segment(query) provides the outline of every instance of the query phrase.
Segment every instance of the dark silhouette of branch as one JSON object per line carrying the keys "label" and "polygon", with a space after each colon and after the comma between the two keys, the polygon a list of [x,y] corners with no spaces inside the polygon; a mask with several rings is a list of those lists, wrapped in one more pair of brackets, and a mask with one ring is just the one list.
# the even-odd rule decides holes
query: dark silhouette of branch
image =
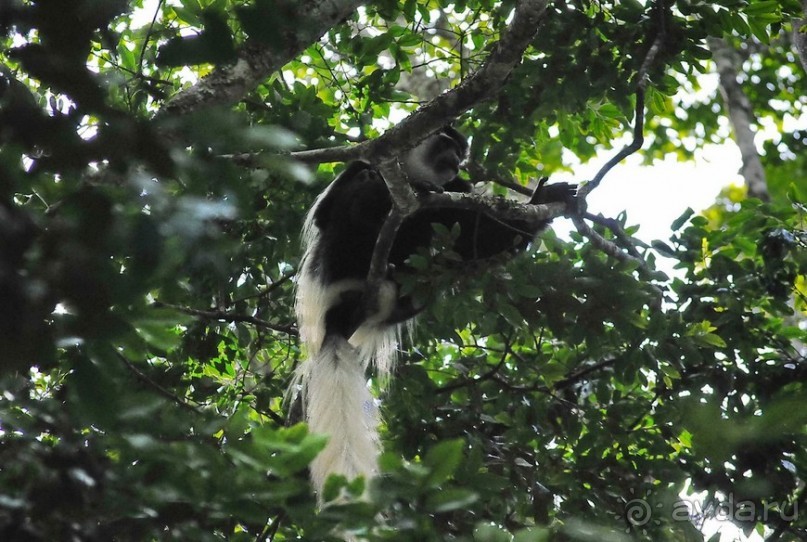
{"label": "dark silhouette of branch", "polygon": [[266,297],[295,276],[295,273],[289,273],[282,276],[255,294],[244,296],[235,300],[235,302],[256,298]]}
{"label": "dark silhouette of branch", "polygon": [[203,310],[164,303],[165,302],[155,301],[153,306],[173,309],[186,314],[209,320],[216,320],[228,322],[240,322],[249,323],[264,328],[294,336],[298,336],[298,330],[293,325],[288,325],[274,324],[265,320],[249,315],[240,314],[221,310]]}
{"label": "dark silhouette of branch", "polygon": [[[361,159],[380,166],[398,156],[403,151],[414,146],[421,140],[451,122],[478,103],[493,98],[503,86],[510,73],[520,62],[525,51],[537,32],[547,6],[547,0],[522,0],[515,8],[511,24],[503,31],[500,39],[494,46],[491,54],[478,70],[453,89],[442,94],[424,105],[378,138],[354,145],[299,151],[288,155],[305,163],[339,162]],[[250,154],[236,155],[241,163],[249,163],[252,159]]]}
{"label": "dark silhouette of branch", "polygon": [[614,167],[623,160],[640,149],[644,142],[643,132],[644,122],[644,89],[637,89],[636,96],[635,116],[633,132],[633,140],[608,161],[596,174],[589,182],[580,187],[578,194],[581,202],[585,202],[587,195],[598,186],[607,173]]}
{"label": "dark silhouette of branch", "polygon": [[[620,261],[636,263],[643,272],[649,272],[647,265],[636,249],[633,242],[615,220],[606,225],[613,231],[626,247],[627,253],[600,235],[585,223],[582,217],[591,218],[586,212],[586,199],[589,193],[597,188],[606,175],[618,164],[627,157],[641,149],[644,142],[644,105],[645,91],[647,87],[649,71],[660,51],[666,38],[665,22],[666,8],[664,1],[660,0],[658,4],[659,24],[658,31],[644,58],[637,75],[634,116],[633,137],[631,142],[622,149],[605,164],[588,183],[581,186],[578,191],[578,215],[573,217],[573,222],[579,233],[590,240],[597,248]],[[662,292],[658,292],[660,302]]]}
{"label": "dark silhouette of branch", "polygon": [[118,358],[127,368],[131,372],[141,381],[156,391],[161,395],[175,403],[181,407],[197,414],[202,414],[201,411],[172,392],[154,381],[139,369],[127,358],[121,352],[115,351],[115,354]]}
{"label": "dark silhouette of branch", "polygon": [[450,393],[458,389],[471,386],[494,378],[498,372],[504,365],[510,352],[510,348],[505,348],[503,353],[497,365],[477,378],[463,378],[439,388],[434,392],[438,394]]}
{"label": "dark silhouette of branch", "polygon": [[648,81],[649,71],[666,38],[665,21],[665,3],[661,0],[658,4],[659,22],[659,30],[645,56],[637,74],[635,111],[633,133],[633,140],[606,163],[597,173],[591,181],[581,186],[577,194],[582,206],[580,210],[584,210],[586,196],[597,187],[608,172],[615,166],[627,157],[641,149],[644,141],[643,133],[644,123],[644,96]]}

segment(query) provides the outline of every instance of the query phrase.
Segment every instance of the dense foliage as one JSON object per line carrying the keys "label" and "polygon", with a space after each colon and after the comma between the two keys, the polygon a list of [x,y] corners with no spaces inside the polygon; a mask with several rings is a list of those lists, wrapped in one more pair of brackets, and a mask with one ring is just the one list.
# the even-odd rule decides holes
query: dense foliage
{"label": "dense foliage", "polygon": [[[739,80],[754,114],[780,132],[761,152],[771,198],[760,202],[733,186],[703,216],[688,212],[671,227],[671,237],[648,248],[629,240],[628,216],[593,225],[606,242],[642,258],[615,258],[583,231],[564,241],[548,231],[525,256],[456,277],[437,260],[418,263],[444,292],[405,341],[394,380],[382,393],[385,420],[383,476],[372,482],[363,500],[339,500],[318,512],[305,469],[324,441],[290,419],[282,397],[301,354],[293,314],[293,277],[300,258],[299,234],[306,209],[341,164],[301,165],[288,152],[371,140],[423,102],[456,85],[484,63],[509,20],[515,1],[374,1],[313,39],[254,86],[213,89],[238,96],[171,109],[199,78],[268,51],[273,54],[318,23],[311,18],[323,1],[223,0],[172,1],[20,0],[0,3],[0,540],[329,540],[348,532],[366,540],[702,540],[701,523],[710,518],[778,540],[807,539],[807,225],[807,154],[805,150],[805,73],[790,45],[791,18],[801,15],[799,1],[552,2],[523,60],[493,99],[476,103],[456,124],[473,138],[467,176],[499,194],[507,193],[498,179],[519,185],[596,157],[633,128],[636,89],[648,79],[645,156],[649,162],[672,153],[689,160],[705,144],[730,138],[720,95],[696,95],[702,77],[714,70],[705,38],[722,36],[740,53]],[[328,494],[361,494],[365,484],[334,479]],[[671,277],[654,269],[662,257],[677,269]],[[695,507],[681,498],[698,493]]]}

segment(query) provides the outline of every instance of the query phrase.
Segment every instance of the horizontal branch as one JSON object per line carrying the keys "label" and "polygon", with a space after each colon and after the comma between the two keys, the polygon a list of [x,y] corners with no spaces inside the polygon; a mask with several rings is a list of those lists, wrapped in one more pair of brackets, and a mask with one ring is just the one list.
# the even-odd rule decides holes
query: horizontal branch
{"label": "horizontal branch", "polygon": [[247,315],[220,310],[203,310],[186,307],[155,301],[153,306],[168,308],[190,315],[205,319],[222,321],[234,323],[241,322],[248,323],[264,328],[294,336],[298,336],[298,331],[294,326],[275,324],[250,315]]}
{"label": "horizontal branch", "polygon": [[433,208],[456,208],[485,213],[496,219],[508,221],[521,221],[536,224],[566,215],[568,211],[566,204],[562,202],[555,202],[543,204],[527,204],[518,202],[500,197],[444,192],[446,193],[429,193],[420,197],[420,209]]}
{"label": "horizontal branch", "polygon": [[358,145],[347,145],[335,147],[297,151],[289,153],[290,157],[296,160],[304,163],[313,164],[339,162],[347,162],[360,159],[362,156],[362,148]]}

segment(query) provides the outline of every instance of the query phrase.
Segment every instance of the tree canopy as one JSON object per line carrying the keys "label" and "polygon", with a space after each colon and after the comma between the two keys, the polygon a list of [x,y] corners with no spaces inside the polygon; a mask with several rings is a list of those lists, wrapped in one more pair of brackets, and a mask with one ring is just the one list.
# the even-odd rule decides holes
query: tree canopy
{"label": "tree canopy", "polygon": [[[207,0],[10,0],[0,3],[0,519],[1,541],[98,540],[465,540],[469,541],[706,540],[716,525],[779,540],[807,540],[807,102],[806,5],[795,0],[503,1]],[[325,441],[302,425],[283,395],[302,356],[292,307],[303,217],[319,192],[354,158],[378,164],[402,210],[422,203],[396,174],[394,157],[448,122],[471,138],[470,156],[463,173],[480,194],[518,198],[542,179],[589,161],[603,162],[595,179],[583,179],[570,237],[545,232],[524,255],[461,273],[450,269],[452,231],[439,231],[440,254],[412,258],[418,271],[404,286],[417,294],[425,279],[442,292],[403,341],[392,383],[373,382],[384,414],[382,476],[369,482],[331,478],[320,510],[305,471]],[[670,238],[643,244],[629,216],[605,217],[586,203],[588,193],[608,191],[624,157],[639,152],[651,173],[666,156],[692,161],[708,143],[737,144],[742,156],[743,186],[728,186],[712,207],[699,214],[689,210],[670,226]],[[565,209],[517,204],[499,211],[560,216]],[[477,195],[465,198],[478,206],[492,201]],[[702,85],[708,77],[718,78],[713,92]]]}

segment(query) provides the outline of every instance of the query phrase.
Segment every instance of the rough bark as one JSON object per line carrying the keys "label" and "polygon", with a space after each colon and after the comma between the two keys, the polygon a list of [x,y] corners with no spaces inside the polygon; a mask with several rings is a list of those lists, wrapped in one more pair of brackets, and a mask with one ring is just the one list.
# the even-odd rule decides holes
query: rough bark
{"label": "rough bark", "polygon": [[763,200],[768,200],[767,182],[758,151],[754,143],[755,132],[752,126],[755,121],[751,104],[738,81],[737,66],[740,62],[739,55],[729,44],[722,39],[709,37],[708,44],[711,51],[718,71],[720,87],[726,109],[733,131],[735,141],[741,152],[742,162],[741,174],[745,181],[749,196]]}
{"label": "rough bark", "polygon": [[158,114],[160,117],[185,114],[209,107],[234,104],[255,88],[264,80],[298,55],[307,47],[318,40],[331,28],[342,21],[363,4],[365,0],[309,0],[300,6],[299,12],[305,16],[305,24],[301,24],[294,32],[284,36],[282,49],[271,49],[265,45],[251,40],[238,52],[236,61],[232,64],[219,66],[211,73],[192,86],[178,93],[163,106]]}
{"label": "rough bark", "polygon": [[[523,0],[516,6],[511,23],[502,33],[492,52],[480,69],[463,81],[460,85],[430,101],[379,138],[351,147],[351,151],[370,162],[377,165],[389,188],[393,201],[393,209],[382,230],[392,232],[388,235],[381,235],[376,245],[368,278],[368,284],[376,284],[386,269],[386,263],[394,233],[403,218],[417,209],[422,203],[415,196],[397,161],[401,152],[413,146],[481,101],[492,98],[502,86],[513,69],[520,62],[525,51],[534,37],[547,6],[547,0]],[[443,206],[456,204],[449,196],[442,202]],[[375,293],[371,291],[366,294],[372,298]]]}
{"label": "rough bark", "polygon": [[[404,150],[413,146],[423,138],[451,122],[478,103],[492,98],[504,85],[510,73],[519,64],[526,49],[534,38],[547,7],[547,0],[523,0],[516,6],[511,24],[503,31],[488,58],[479,70],[465,79],[461,84],[429,102],[378,138],[355,145],[309,150],[291,153],[296,160],[307,163],[341,162],[362,159],[380,165],[395,158]],[[232,74],[244,61],[230,68],[222,68],[219,76],[215,72],[169,102],[163,109],[167,112],[193,111],[204,105],[214,105],[234,102],[244,95],[242,77]],[[255,85],[295,55],[291,54],[276,66],[265,65],[262,70],[248,72]],[[254,157],[248,154],[232,155],[238,163],[246,167],[255,165]],[[327,4],[348,4],[356,6],[363,2],[332,1]],[[302,37],[297,36],[295,42],[303,44],[301,49],[308,45]],[[322,24],[322,34],[328,29]],[[248,64],[257,64],[256,60]]]}
{"label": "rough bark", "polygon": [[[363,159],[378,165],[392,160],[404,150],[413,146],[425,137],[451,122],[478,103],[493,98],[504,85],[510,73],[520,62],[525,51],[535,36],[547,6],[547,0],[524,0],[515,7],[513,19],[493,48],[492,52],[480,69],[465,79],[461,84],[430,101],[377,139],[366,141],[356,145],[303,151],[291,153],[292,157],[305,163],[319,163]],[[249,164],[250,155],[238,155],[238,159],[244,164]]]}
{"label": "rough bark", "polygon": [[502,33],[492,52],[481,68],[452,90],[443,94],[426,104],[387,132],[381,138],[366,142],[366,150],[362,149],[362,156],[371,156],[378,161],[392,160],[403,149],[413,146],[422,139],[456,118],[478,103],[493,98],[504,85],[511,72],[520,62],[525,51],[537,33],[539,24],[545,13],[547,5],[547,0],[523,0],[517,4],[511,24]]}

